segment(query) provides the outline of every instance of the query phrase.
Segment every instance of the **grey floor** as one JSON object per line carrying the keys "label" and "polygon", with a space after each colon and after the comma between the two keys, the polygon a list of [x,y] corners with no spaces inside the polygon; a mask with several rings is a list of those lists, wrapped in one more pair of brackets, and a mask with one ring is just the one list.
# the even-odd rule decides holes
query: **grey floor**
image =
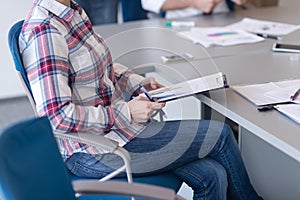
{"label": "grey floor", "polygon": [[35,115],[30,103],[26,96],[22,97],[21,97],[6,99],[1,99],[0,102],[0,131],[4,129],[4,128],[13,124],[20,121],[30,118],[35,117]]}

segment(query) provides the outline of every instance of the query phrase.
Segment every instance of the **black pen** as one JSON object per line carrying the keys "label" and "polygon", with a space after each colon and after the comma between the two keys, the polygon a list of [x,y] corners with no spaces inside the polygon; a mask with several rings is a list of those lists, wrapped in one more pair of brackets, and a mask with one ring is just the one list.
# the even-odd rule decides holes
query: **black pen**
{"label": "black pen", "polygon": [[300,93],[300,89],[299,89],[290,97],[291,101],[293,101],[298,97]]}
{"label": "black pen", "polygon": [[270,35],[261,33],[257,33],[256,35],[261,37],[266,38],[278,40],[282,40],[282,37],[274,35]]}

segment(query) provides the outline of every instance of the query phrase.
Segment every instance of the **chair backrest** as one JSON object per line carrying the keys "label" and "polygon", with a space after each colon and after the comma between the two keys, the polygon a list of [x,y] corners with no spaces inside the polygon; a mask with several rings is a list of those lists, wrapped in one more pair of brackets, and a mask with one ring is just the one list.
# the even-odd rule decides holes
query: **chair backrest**
{"label": "chair backrest", "polygon": [[29,83],[28,77],[23,65],[22,59],[20,55],[18,42],[20,33],[24,22],[24,20],[23,20],[16,22],[10,29],[8,35],[8,42],[10,50],[15,66],[15,68],[17,71],[26,93],[33,108],[36,114],[35,103],[32,93],[31,88],[31,87]]}
{"label": "chair backrest", "polygon": [[0,135],[0,199],[39,200],[46,200],[63,199],[67,200],[76,198],[64,164],[58,149],[56,141],[53,136],[52,130],[48,118],[44,117],[42,118],[35,118],[20,122],[4,130]]}
{"label": "chair backrest", "polygon": [[126,22],[130,21],[147,19],[147,11],[146,11],[143,9],[141,4],[141,0],[123,0],[121,1],[122,7],[123,21]]}

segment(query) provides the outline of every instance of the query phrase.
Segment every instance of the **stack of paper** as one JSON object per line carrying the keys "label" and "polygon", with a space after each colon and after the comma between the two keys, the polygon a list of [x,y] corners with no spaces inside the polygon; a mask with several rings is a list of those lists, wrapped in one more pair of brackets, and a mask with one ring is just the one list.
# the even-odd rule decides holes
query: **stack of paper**
{"label": "stack of paper", "polygon": [[245,18],[239,22],[227,26],[227,28],[235,30],[242,30],[254,33],[258,33],[263,34],[278,36],[286,35],[298,29],[299,29],[299,25],[295,25],[270,21],[260,20],[249,18]]}
{"label": "stack of paper", "polygon": [[260,37],[242,30],[235,30],[223,27],[217,27],[203,28],[197,27],[191,29],[187,31],[183,31],[178,33],[179,36],[192,40],[195,44],[200,44],[204,46],[204,47],[217,46],[227,46],[241,44],[250,43],[254,43],[259,42],[264,40],[264,39]]}
{"label": "stack of paper", "polygon": [[253,103],[258,106],[268,105],[270,104],[287,103],[291,102],[300,104],[300,96],[293,101],[292,101],[290,97],[300,88],[300,79],[294,79],[292,80],[288,80],[276,82],[272,82],[259,84],[243,85],[239,85],[231,86],[234,90],[249,100]]}
{"label": "stack of paper", "polygon": [[258,106],[263,106],[273,104],[278,111],[286,115],[300,124],[300,96],[293,100],[291,100],[291,96],[293,96],[300,88],[300,79],[295,79],[293,80],[289,80],[277,82],[273,82],[260,84],[233,86],[231,86],[234,90],[249,100],[253,103]]}
{"label": "stack of paper", "polygon": [[215,46],[227,46],[241,44],[250,43],[254,43],[259,42],[264,40],[263,38],[256,35],[256,34],[276,36],[280,36],[288,34],[300,28],[300,25],[295,25],[270,21],[260,20],[248,18],[245,18],[239,22],[223,27],[214,27],[204,28],[198,27],[192,28],[187,31],[182,31],[177,34],[180,36],[192,40],[196,44],[200,44],[206,47]]}

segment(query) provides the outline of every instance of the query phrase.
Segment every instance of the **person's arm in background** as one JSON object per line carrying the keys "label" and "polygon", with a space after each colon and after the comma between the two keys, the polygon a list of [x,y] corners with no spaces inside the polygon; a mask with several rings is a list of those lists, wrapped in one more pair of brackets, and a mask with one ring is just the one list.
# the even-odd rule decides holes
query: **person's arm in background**
{"label": "person's arm in background", "polygon": [[[205,13],[210,13],[218,3],[219,3],[223,0],[142,0],[142,5],[145,10],[151,11],[155,13],[160,13],[158,12],[165,11],[174,10],[188,8],[194,8],[202,11]],[[244,1],[242,0],[235,0],[238,1]]]}
{"label": "person's arm in background", "polygon": [[238,5],[241,5],[247,2],[247,0],[230,0],[233,2]]}
{"label": "person's arm in background", "polygon": [[235,5],[241,6],[242,5],[248,1],[246,0],[226,0],[227,5],[229,9],[229,11],[234,11],[235,7]]}

